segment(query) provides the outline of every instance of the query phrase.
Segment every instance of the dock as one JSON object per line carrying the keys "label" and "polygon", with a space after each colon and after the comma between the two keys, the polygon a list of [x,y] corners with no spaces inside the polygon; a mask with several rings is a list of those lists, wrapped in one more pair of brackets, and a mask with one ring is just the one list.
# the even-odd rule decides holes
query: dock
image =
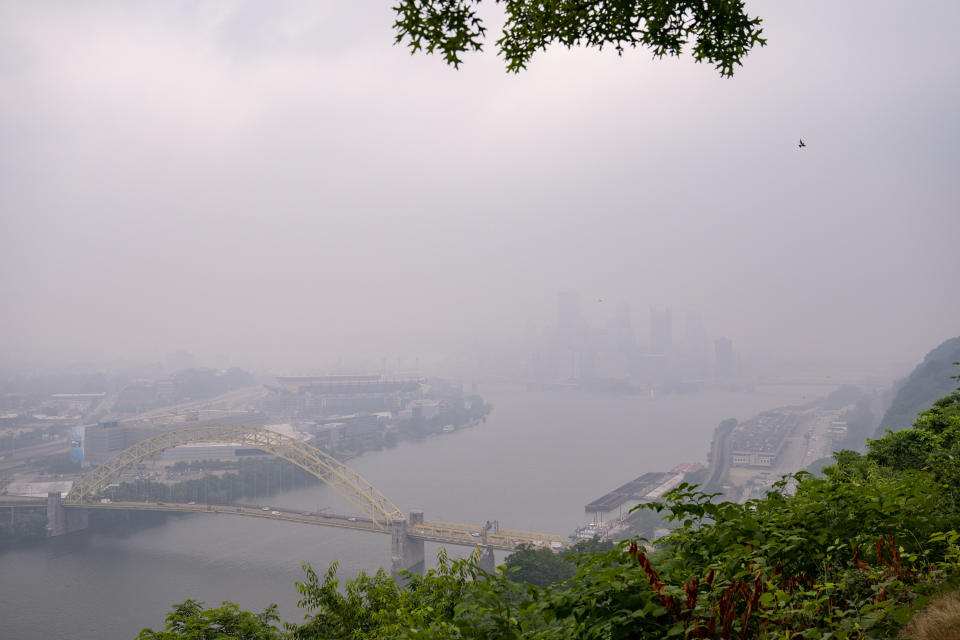
{"label": "dock", "polygon": [[604,513],[609,512],[626,503],[631,502],[631,506],[637,503],[654,501],[658,499],[669,490],[680,484],[687,473],[701,469],[700,465],[688,463],[683,463],[666,472],[648,472],[613,490],[601,497],[585,505],[585,512],[592,513]]}

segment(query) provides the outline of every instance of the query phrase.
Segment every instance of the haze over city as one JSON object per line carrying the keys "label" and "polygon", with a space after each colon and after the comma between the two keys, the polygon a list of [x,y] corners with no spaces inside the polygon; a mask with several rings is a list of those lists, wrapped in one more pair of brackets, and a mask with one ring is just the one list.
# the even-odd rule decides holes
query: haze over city
{"label": "haze over city", "polygon": [[698,0],[394,0],[378,3],[338,0],[0,0],[0,637],[75,640],[222,638],[557,638],[933,638],[949,613],[960,630],[960,592],[939,596],[960,583],[960,334],[960,63],[958,2]]}
{"label": "haze over city", "polygon": [[960,62],[951,31],[960,13],[955,3],[831,3],[757,4],[770,46],[753,50],[731,80],[687,58],[652,61],[646,51],[551,50],[536,54],[528,71],[512,76],[492,50],[467,56],[460,70],[392,44],[390,6],[339,2],[0,3],[0,318],[0,358],[8,372],[20,365],[157,361],[182,348],[206,361],[281,372],[348,362],[420,357],[424,365],[488,353],[524,355],[554,320],[557,291],[579,291],[585,321],[605,327],[619,303],[630,304],[641,339],[650,308],[700,312],[712,338],[728,336],[746,357],[885,372],[892,363],[913,363],[934,344],[957,332],[960,298],[952,294],[960,268],[957,161]]}

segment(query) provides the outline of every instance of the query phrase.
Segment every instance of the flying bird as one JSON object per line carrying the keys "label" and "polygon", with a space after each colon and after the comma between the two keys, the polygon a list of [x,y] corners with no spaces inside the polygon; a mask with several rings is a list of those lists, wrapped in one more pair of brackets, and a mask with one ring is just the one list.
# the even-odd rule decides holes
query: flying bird
{"label": "flying bird", "polygon": [[801,138],[798,145],[799,149],[800,148],[807,146]]}

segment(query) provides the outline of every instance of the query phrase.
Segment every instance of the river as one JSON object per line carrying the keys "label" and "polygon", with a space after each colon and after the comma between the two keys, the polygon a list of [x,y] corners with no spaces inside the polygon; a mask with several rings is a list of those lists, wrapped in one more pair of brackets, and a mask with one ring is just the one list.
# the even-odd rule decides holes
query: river
{"label": "river", "polygon": [[[652,398],[641,396],[607,396],[565,392],[529,392],[503,388],[479,389],[494,408],[486,424],[365,454],[347,463],[404,509],[423,509],[427,519],[472,523],[498,519],[503,527],[567,535],[589,519],[582,505],[646,471],[666,470],[683,461],[704,461],[715,425],[724,418],[746,419],[763,410],[805,401],[830,392],[830,387],[768,387],[751,393],[713,392]],[[191,597],[212,606],[228,599],[250,610],[278,602],[282,620],[301,619],[294,582],[302,576],[301,563],[308,560],[321,574],[333,560],[339,560],[342,578],[391,565],[389,536],[249,518],[202,514],[171,518],[165,524],[146,528],[77,534],[0,550],[0,636],[13,639],[131,639],[144,627],[160,628],[171,605]],[[325,485],[262,499],[273,505],[344,512],[348,507]],[[427,544],[428,559],[435,556],[439,546]]]}

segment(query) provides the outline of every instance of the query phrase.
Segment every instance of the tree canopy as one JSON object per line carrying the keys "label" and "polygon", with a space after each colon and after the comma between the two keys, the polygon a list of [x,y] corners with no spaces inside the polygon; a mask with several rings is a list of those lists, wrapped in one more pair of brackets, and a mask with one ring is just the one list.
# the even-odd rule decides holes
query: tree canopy
{"label": "tree canopy", "polygon": [[[732,76],[735,68],[755,45],[765,46],[760,19],[746,14],[743,0],[492,0],[503,7],[506,19],[496,43],[499,55],[503,56],[508,71],[517,72],[526,68],[535,52],[556,44],[570,48],[577,46],[603,48],[612,46],[620,55],[626,48],[647,47],[655,57],[680,56],[688,45],[695,60],[712,64],[724,76]],[[459,67],[464,53],[483,49],[488,27],[480,13],[481,0],[398,0],[394,7],[396,42],[408,45],[412,52],[440,53],[448,64]]]}

